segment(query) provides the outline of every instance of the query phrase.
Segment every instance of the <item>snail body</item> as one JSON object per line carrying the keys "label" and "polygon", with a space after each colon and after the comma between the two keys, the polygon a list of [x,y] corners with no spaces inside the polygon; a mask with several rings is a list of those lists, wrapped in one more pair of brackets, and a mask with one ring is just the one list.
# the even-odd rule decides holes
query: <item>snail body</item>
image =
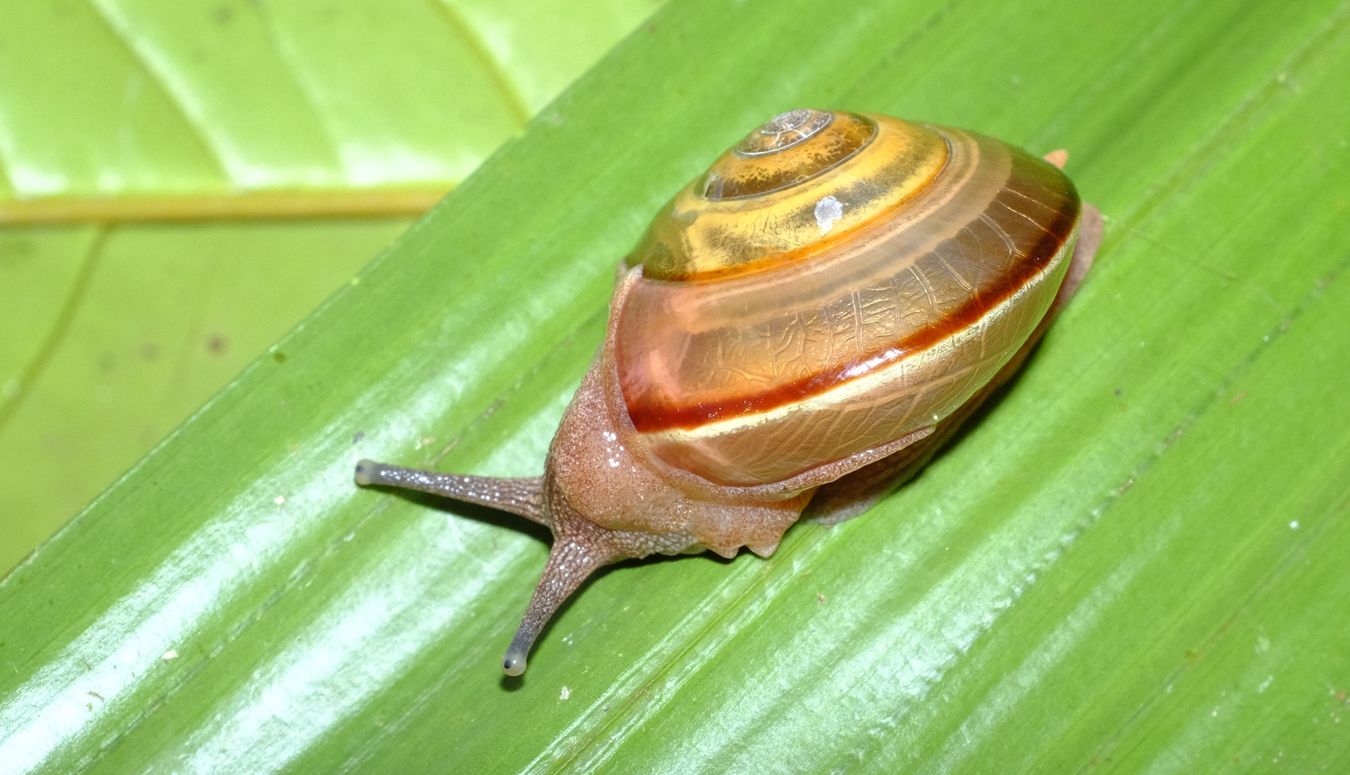
{"label": "snail body", "polygon": [[745,547],[766,558],[804,512],[830,522],[858,513],[914,471],[986,396],[1013,373],[1088,269],[1100,235],[1100,220],[1057,166],[983,135],[878,116],[798,110],[779,115],[747,136],[665,206],[619,271],[605,342],[560,422],[541,477],[509,479],[444,474],[360,461],[357,483],[408,487],[502,509],[548,525],[555,538],[548,562],[503,664],[508,675],[520,675],[534,640],[561,603],[597,568],[626,558],[711,550],[729,558]]}

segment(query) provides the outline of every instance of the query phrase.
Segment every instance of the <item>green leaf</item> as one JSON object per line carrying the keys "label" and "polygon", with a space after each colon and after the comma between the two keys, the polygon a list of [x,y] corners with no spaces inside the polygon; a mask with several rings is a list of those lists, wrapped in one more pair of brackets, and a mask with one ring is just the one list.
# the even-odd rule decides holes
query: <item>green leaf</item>
{"label": "green leaf", "polygon": [[653,0],[604,0],[583,14],[562,0],[448,0],[369,3],[299,2],[264,4],[242,1],[162,3],[153,0],[95,0],[85,3],[18,3],[5,9],[5,30],[0,35],[0,100],[0,192],[7,200],[0,223],[62,216],[177,217],[223,210],[238,213],[358,209],[404,211],[408,201],[431,202],[471,170],[655,5]]}
{"label": "green leaf", "polygon": [[654,5],[652,0],[607,0],[580,12],[565,1],[341,3],[155,2],[104,0],[90,3],[16,3],[0,11],[0,225],[0,280],[0,442],[0,513],[5,515],[0,571],[7,571],[351,276],[634,25]]}
{"label": "green leaf", "polygon": [[[1345,471],[1350,470],[1347,245],[1350,4],[1138,3],[1114,7],[866,2],[831,8],[804,1],[725,3],[672,4],[620,46],[384,254],[0,585],[0,668],[0,761],[49,771],[232,770],[681,771],[1334,771],[1350,754],[1344,727],[1350,678]],[[772,560],[694,558],[627,564],[591,582],[543,636],[523,683],[502,680],[497,662],[542,564],[546,546],[510,520],[443,502],[354,489],[350,464],[364,456],[491,474],[537,474],[552,428],[599,340],[613,268],[666,197],[763,117],[802,104],[870,110],[977,128],[1037,151],[1068,147],[1078,188],[1107,214],[1107,239],[1093,273],[1013,388],[916,481],[864,516],[832,529],[798,525]]]}

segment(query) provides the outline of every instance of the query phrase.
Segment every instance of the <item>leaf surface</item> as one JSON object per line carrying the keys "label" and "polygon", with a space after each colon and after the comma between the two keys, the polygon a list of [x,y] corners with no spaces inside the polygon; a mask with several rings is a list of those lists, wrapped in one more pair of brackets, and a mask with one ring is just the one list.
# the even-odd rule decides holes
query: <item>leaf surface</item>
{"label": "leaf surface", "polygon": [[653,0],[605,0],[579,9],[562,0],[418,2],[162,2],[99,0],[92,2],[20,2],[0,10],[0,326],[0,457],[11,463],[0,470],[0,571],[7,571],[365,264],[655,6]]}
{"label": "leaf surface", "polygon": [[[50,771],[219,770],[710,771],[1335,771],[1350,755],[1344,724],[1350,678],[1347,554],[1350,549],[1350,398],[1340,386],[1350,369],[1347,214],[1350,5],[1144,2],[1111,7],[867,1],[834,8],[790,0],[732,5],[707,1],[666,6],[264,359],[258,361],[0,586],[0,618],[21,623],[0,645],[0,759]],[[1035,151],[1068,147],[1075,183],[1109,218],[1097,268],[1011,390],[917,480],[863,517],[833,528],[798,525],[771,560],[690,558],[623,565],[592,581],[543,636],[523,683],[503,681],[497,663],[546,555],[538,536],[483,511],[352,487],[351,464],[362,456],[490,474],[537,474],[553,427],[600,339],[613,268],[666,197],[764,117],[797,105],[842,106],[977,128]]]}

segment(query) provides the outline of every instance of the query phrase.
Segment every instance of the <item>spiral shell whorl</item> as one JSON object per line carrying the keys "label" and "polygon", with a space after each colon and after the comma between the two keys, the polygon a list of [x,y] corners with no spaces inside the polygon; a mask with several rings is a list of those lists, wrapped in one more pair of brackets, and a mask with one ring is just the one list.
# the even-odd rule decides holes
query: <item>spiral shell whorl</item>
{"label": "spiral shell whorl", "polygon": [[811,109],[796,109],[779,114],[751,133],[735,147],[734,152],[742,156],[754,156],[779,152],[811,138],[830,125],[833,119],[833,114]]}
{"label": "spiral shell whorl", "polygon": [[759,271],[809,256],[904,204],[928,188],[946,164],[949,149],[942,135],[925,126],[884,117],[801,109],[783,113],[758,128],[716,160],[705,175],[681,192],[657,217],[629,260],[641,264],[648,279],[679,281],[707,280]]}
{"label": "spiral shell whorl", "polygon": [[780,114],[748,135],[736,146],[717,160],[709,170],[700,187],[703,198],[713,202],[766,195],[802,184],[847,161],[871,141],[877,130],[873,123],[853,114],[834,114],[815,110],[801,109]]}

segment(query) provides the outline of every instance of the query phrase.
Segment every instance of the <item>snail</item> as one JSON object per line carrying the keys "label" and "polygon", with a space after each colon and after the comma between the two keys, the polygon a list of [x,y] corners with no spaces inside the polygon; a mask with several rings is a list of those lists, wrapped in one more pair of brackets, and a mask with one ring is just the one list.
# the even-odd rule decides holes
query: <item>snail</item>
{"label": "snail", "polygon": [[1082,203],[1062,167],[1063,151],[1040,158],[979,134],[881,116],[802,109],[782,113],[749,134],[664,207],[619,270],[605,341],[562,418],[540,477],[494,478],[418,470],[361,460],[355,482],[417,490],[510,512],[549,527],[554,539],[544,570],[502,664],[506,675],[522,675],[534,641],[561,603],[597,568],[627,558],[711,551],[729,558],[745,547],[764,558],[773,554],[785,530],[804,515],[832,524],[860,513],[911,475],[982,401],[1017,368],[1089,269],[1101,232],[1100,214]]}

